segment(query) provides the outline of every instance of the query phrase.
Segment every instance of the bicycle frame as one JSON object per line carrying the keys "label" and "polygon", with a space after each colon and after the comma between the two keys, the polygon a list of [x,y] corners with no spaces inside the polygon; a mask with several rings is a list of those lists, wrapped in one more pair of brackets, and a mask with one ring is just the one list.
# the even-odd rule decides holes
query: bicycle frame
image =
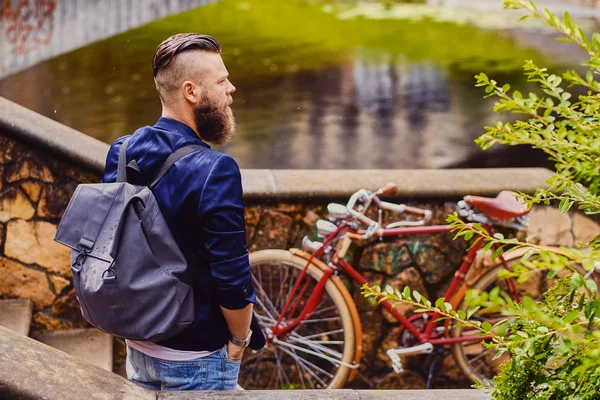
{"label": "bicycle frame", "polygon": [[[350,229],[344,221],[335,231],[328,235],[319,249],[314,252],[308,260],[305,267],[293,288],[284,306],[276,323],[271,329],[273,337],[282,338],[308,318],[317,307],[321,301],[326,282],[337,270],[342,269],[356,282],[361,285],[369,284],[363,276],[341,257],[334,257],[297,317],[289,320],[281,327],[281,323],[286,314],[293,316],[302,298],[308,287],[308,279],[304,284],[304,288],[300,289],[304,277],[312,260],[324,254],[324,249],[345,229]],[[387,299],[380,303],[385,309],[389,310],[405,329],[407,329],[422,343],[428,342],[434,345],[439,345],[459,342],[478,341],[487,339],[479,336],[452,338],[434,334],[434,330],[439,324],[440,314],[433,314],[422,332]],[[462,300],[466,291],[465,277],[477,253],[483,246],[483,241],[477,241],[469,250],[463,262],[455,274],[453,279],[444,296],[446,301],[451,301],[457,304]],[[384,237],[440,233],[449,233],[454,227],[447,225],[385,229],[380,230],[379,236]],[[509,279],[507,285],[511,297],[518,301],[518,294],[514,280]],[[495,230],[489,225],[482,225],[492,236]],[[509,269],[502,252],[499,257],[504,267]],[[291,304],[294,297],[298,290],[302,290],[295,303]],[[355,233],[364,234],[364,231],[355,231]],[[273,341],[269,337],[267,341]],[[460,289],[464,286],[464,290]]]}

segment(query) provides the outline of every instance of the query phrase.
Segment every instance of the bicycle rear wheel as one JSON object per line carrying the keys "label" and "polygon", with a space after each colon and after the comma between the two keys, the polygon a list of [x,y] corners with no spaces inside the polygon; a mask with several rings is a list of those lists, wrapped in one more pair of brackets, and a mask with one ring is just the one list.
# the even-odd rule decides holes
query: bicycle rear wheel
{"label": "bicycle rear wheel", "polygon": [[[497,353],[491,348],[487,348],[479,341],[471,341],[452,344],[452,352],[457,364],[469,379],[475,382],[492,381],[493,377],[498,373],[501,365],[510,359],[507,352],[495,360],[492,360]],[[521,284],[517,284],[517,289],[521,297],[528,295],[538,301],[543,300],[543,293],[553,285],[556,280],[570,274],[569,270],[560,270],[555,279],[547,279],[544,272],[538,271],[537,279],[531,279]],[[507,281],[498,279],[498,273],[504,267],[500,264],[486,273],[475,282],[472,289],[489,292],[497,286],[502,291],[507,292]],[[505,316],[491,313],[487,314],[475,313],[471,318],[482,322],[487,321],[493,324],[507,317]],[[476,336],[479,331],[462,327],[454,327],[451,331],[451,337],[457,337]],[[457,309],[467,312],[469,308],[463,298]],[[512,264],[518,263],[521,259],[516,259],[508,262],[510,268]],[[576,267],[578,273],[585,274],[582,268]]]}
{"label": "bicycle rear wheel", "polygon": [[[258,352],[248,350],[241,364],[239,383],[244,389],[310,389],[341,388],[345,383],[351,370],[348,365],[352,364],[355,346],[354,329],[349,308],[334,281],[337,277],[333,276],[326,282],[322,299],[316,309],[297,327],[288,335],[268,344]],[[257,300],[254,309],[264,334],[270,333],[270,328],[274,325],[294,286],[306,265],[307,261],[284,250],[263,250],[249,254]],[[322,270],[311,264],[303,281],[291,304],[298,302],[293,318],[299,315],[323,274]],[[282,325],[291,320],[290,319],[283,319]]]}

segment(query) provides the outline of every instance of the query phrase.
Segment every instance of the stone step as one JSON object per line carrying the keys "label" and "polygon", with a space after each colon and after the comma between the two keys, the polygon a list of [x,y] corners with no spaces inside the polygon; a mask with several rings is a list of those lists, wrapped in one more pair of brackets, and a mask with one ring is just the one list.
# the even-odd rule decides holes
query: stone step
{"label": "stone step", "polygon": [[0,299],[0,325],[12,330],[20,334],[27,336],[29,335],[30,326],[32,317],[33,303],[30,299]]}
{"label": "stone step", "polygon": [[97,329],[78,329],[62,331],[54,331],[43,334],[36,334],[32,335],[33,338],[52,347],[63,351],[68,354],[109,371],[112,371],[113,363],[113,337]]}

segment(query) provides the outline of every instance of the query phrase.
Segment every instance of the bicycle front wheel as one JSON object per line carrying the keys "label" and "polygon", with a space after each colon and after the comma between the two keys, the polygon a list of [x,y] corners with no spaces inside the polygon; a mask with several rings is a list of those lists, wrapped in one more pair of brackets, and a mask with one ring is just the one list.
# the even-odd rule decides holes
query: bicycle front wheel
{"label": "bicycle front wheel", "polygon": [[[354,355],[355,341],[352,317],[343,295],[334,282],[337,277],[333,276],[326,282],[321,301],[315,310],[298,326],[286,336],[273,341],[259,351],[248,350],[242,362],[238,383],[245,389],[322,389],[342,388],[349,376]],[[307,261],[284,250],[262,250],[250,254],[250,261],[257,300],[254,309],[263,331],[268,334],[278,318],[295,285],[306,265]],[[284,319],[280,326],[284,326],[300,313],[323,275],[323,271],[312,263],[291,303],[297,305],[293,317]]]}

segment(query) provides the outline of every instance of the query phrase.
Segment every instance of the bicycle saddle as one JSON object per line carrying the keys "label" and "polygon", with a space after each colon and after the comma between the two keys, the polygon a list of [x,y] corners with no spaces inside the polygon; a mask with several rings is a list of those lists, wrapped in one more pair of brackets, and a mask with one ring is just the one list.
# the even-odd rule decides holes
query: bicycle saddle
{"label": "bicycle saddle", "polygon": [[526,214],[530,211],[525,202],[515,197],[516,193],[511,191],[501,191],[495,198],[491,198],[467,195],[463,198],[467,203],[477,208],[489,217],[496,220],[507,220],[522,216]]}

